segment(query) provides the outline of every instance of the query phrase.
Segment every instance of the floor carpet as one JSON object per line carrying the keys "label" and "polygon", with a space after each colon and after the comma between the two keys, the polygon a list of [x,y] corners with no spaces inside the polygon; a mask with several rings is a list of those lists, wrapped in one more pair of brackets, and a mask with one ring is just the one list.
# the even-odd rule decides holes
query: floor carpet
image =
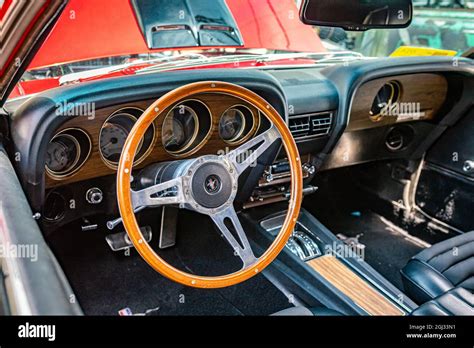
{"label": "floor carpet", "polygon": [[348,237],[355,237],[360,234],[359,242],[365,245],[365,250],[364,255],[365,261],[401,290],[403,290],[400,274],[400,270],[406,265],[410,258],[428,246],[426,243],[408,235],[408,233],[390,223],[381,216],[369,210],[363,211],[333,211],[330,213],[315,213],[319,220],[335,234],[342,234]]}
{"label": "floor carpet", "polygon": [[[56,232],[50,239],[51,246],[66,274],[85,313],[91,315],[117,315],[119,310],[129,308],[134,314],[145,313],[156,315],[266,315],[290,307],[287,298],[261,274],[241,284],[228,288],[212,290],[205,290],[186,287],[168,280],[156,272],[144,262],[133,249],[129,256],[111,251],[105,241],[106,229],[82,232],[78,225],[70,225],[62,231]],[[160,252],[161,256],[175,267],[188,272],[203,275],[216,275],[228,273],[239,269],[240,263],[208,217],[180,210],[177,238],[177,246]],[[158,238],[155,228],[154,244]]]}

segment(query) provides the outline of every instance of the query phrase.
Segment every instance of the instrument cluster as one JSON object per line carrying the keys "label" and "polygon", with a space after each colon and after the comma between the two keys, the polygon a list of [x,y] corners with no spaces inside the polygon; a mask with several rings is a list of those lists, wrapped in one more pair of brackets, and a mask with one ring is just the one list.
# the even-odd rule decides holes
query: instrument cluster
{"label": "instrument cluster", "polygon": [[[226,109],[222,108],[216,112],[206,101],[198,99],[185,99],[168,110],[149,127],[139,145],[134,161],[135,166],[144,161],[153,150],[157,148],[172,158],[184,158],[193,154],[203,147],[208,141],[215,141],[217,137],[221,143],[231,146],[238,146],[253,137],[260,126],[260,116],[257,110],[242,104],[231,104]],[[74,128],[70,128],[59,131],[51,140],[48,145],[45,166],[47,174],[54,180],[62,180],[75,174],[86,162],[92,152],[110,169],[116,170],[127,138],[138,119],[144,112],[143,108],[133,107],[124,107],[110,113],[95,129],[83,127],[77,124]]]}

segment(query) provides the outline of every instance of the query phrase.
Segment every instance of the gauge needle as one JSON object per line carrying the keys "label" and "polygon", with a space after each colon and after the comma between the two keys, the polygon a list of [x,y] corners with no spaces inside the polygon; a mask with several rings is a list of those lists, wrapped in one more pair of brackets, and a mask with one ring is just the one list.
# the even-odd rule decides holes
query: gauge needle
{"label": "gauge needle", "polygon": [[102,146],[102,149],[106,149],[112,145],[115,144],[111,141],[106,144]]}

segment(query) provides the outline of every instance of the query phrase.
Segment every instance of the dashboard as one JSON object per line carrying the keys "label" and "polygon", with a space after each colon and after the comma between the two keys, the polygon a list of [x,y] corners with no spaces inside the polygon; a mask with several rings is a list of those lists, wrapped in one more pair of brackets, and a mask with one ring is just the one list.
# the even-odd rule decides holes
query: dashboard
{"label": "dashboard", "polygon": [[[115,183],[116,168],[124,142],[137,119],[154,101],[167,92],[185,84],[203,80],[232,82],[252,90],[271,103],[285,120],[297,143],[301,156],[306,185],[318,171],[386,159],[419,159],[444,131],[471,108],[474,70],[472,60],[461,59],[455,64],[447,57],[424,57],[420,58],[386,58],[325,67],[270,69],[214,69],[155,73],[115,78],[69,86],[48,91],[17,104],[10,104],[12,137],[15,148],[11,149],[23,159],[15,162],[17,172],[34,211],[44,212],[44,206],[54,207],[56,203],[47,200],[62,197],[62,205],[73,199],[78,205],[74,211],[60,217],[56,211],[45,214],[53,217],[48,223],[58,225],[89,215],[102,213],[116,216]],[[138,170],[150,164],[230,151],[266,129],[269,125],[256,107],[231,96],[219,94],[200,94],[185,97],[159,116],[146,132],[135,155],[135,165]],[[244,192],[241,198],[244,208],[285,199],[288,179],[284,153],[277,147],[264,163],[259,163],[240,184]],[[88,106],[94,113],[65,115],[57,114],[58,105]],[[101,194],[100,202],[94,200],[99,190]]]}

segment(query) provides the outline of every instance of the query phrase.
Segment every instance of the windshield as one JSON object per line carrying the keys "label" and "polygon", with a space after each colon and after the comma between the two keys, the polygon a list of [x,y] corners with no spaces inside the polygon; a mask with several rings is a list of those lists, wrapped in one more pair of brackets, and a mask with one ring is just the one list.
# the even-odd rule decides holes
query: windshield
{"label": "windshield", "polygon": [[363,32],[349,32],[339,28],[313,27],[300,23],[298,12],[302,0],[185,0],[192,13],[173,7],[173,3],[166,0],[154,0],[163,5],[160,11],[153,12],[148,9],[133,8],[128,0],[117,0],[112,10],[107,0],[70,0],[60,19],[9,97],[18,98],[69,84],[119,76],[171,70],[214,68],[254,68],[258,69],[287,67],[324,66],[356,60],[407,54],[394,52],[403,46],[435,49],[430,51],[411,50],[409,55],[460,55],[474,46],[474,0],[414,0],[414,12],[412,24],[406,29],[380,29]]}
{"label": "windshield", "polygon": [[345,49],[355,51],[370,57],[384,57],[389,56],[398,48],[402,46],[424,47],[433,49],[455,51],[450,54],[461,54],[474,46],[474,0],[415,0],[413,18],[412,22],[408,28],[400,29],[376,29],[363,32],[348,32],[338,28],[317,28],[320,38],[330,43],[334,49]]}

